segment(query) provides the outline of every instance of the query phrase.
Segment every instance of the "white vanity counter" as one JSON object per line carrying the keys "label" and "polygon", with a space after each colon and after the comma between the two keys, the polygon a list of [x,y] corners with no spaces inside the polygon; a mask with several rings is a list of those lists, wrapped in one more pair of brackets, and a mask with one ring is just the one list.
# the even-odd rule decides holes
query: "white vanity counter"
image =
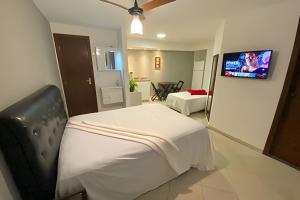
{"label": "white vanity counter", "polygon": [[137,91],[141,92],[142,94],[142,100],[145,101],[149,101],[150,97],[151,85],[151,81],[146,79],[144,80],[136,80],[138,87],[137,86]]}

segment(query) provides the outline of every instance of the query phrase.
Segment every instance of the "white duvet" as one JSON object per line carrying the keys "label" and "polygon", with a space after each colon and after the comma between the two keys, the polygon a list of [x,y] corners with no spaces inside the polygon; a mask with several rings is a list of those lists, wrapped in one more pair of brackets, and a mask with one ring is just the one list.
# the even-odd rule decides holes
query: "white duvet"
{"label": "white duvet", "polygon": [[[131,200],[146,192],[155,188],[177,176],[164,157],[146,145],[139,143],[90,133],[80,130],[66,128],[62,141],[59,158],[57,189],[57,197],[61,198],[75,193],[85,189],[90,200]],[[214,168],[214,162],[211,142],[206,128],[199,123],[172,110],[164,106],[156,104],[149,104],[140,106],[111,111],[90,114],[73,117],[69,120],[80,122],[85,121],[91,121],[109,125],[138,130],[152,132],[166,136],[172,140],[179,149],[177,156],[179,160],[178,172],[182,173],[193,167],[203,170],[210,170]]]}
{"label": "white duvet", "polygon": [[190,115],[191,113],[200,111],[205,109],[207,97],[207,95],[192,95],[188,92],[184,91],[186,92],[171,93],[167,96],[166,103],[167,106],[180,112],[185,115]]}
{"label": "white duvet", "polygon": [[104,124],[97,122],[84,121],[80,122],[76,122],[70,120],[66,126],[68,128],[85,131],[85,132],[99,135],[119,139],[139,143],[145,145],[149,147],[156,152],[166,159],[172,169],[179,175],[181,169],[177,166],[180,166],[180,160],[178,152],[179,150],[176,144],[172,140],[172,139],[165,135],[142,131],[135,129],[128,129],[121,127]]}

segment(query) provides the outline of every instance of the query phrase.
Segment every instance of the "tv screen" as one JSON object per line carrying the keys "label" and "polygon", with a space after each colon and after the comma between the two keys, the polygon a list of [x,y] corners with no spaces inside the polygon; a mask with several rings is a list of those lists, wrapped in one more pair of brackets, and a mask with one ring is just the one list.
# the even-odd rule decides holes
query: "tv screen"
{"label": "tv screen", "polygon": [[268,76],[269,70],[272,54],[272,50],[262,50],[260,51],[252,51],[232,53],[225,53],[223,59],[222,77],[223,76],[232,77],[253,78],[262,79],[266,79]]}

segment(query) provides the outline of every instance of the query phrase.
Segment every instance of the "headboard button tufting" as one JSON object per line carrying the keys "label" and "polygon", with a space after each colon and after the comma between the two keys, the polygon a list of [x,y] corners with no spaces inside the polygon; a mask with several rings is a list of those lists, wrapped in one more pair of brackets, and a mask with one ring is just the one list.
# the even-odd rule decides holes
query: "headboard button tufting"
{"label": "headboard button tufting", "polygon": [[33,129],[33,135],[37,137],[41,136],[40,135],[39,130],[37,129]]}
{"label": "headboard button tufting", "polygon": [[46,160],[47,160],[47,150],[46,152],[45,150],[41,152],[41,156]]}
{"label": "headboard button tufting", "polygon": [[55,127],[53,130],[53,134],[56,135],[57,131],[57,129]]}
{"label": "headboard button tufting", "polygon": [[46,119],[42,119],[42,124],[45,126],[49,125],[48,124]]}
{"label": "headboard button tufting", "polygon": [[49,137],[48,140],[49,145],[52,146],[53,145],[53,141],[52,137]]}
{"label": "headboard button tufting", "polygon": [[42,117],[42,124],[46,126],[48,125],[47,117],[48,116],[44,115]]}
{"label": "headboard button tufting", "polygon": [[55,186],[56,186],[58,154],[63,133],[67,120],[67,116],[63,106],[63,102],[60,94],[60,90],[55,86],[50,85],[43,88],[6,109],[0,112],[0,147],[2,152],[11,172],[22,199],[35,200],[51,200],[55,199]]}

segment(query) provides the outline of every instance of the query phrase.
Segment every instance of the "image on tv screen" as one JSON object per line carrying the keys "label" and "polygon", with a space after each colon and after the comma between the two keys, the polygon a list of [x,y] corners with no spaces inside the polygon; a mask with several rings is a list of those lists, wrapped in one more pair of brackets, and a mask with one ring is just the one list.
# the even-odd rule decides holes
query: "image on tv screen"
{"label": "image on tv screen", "polygon": [[222,74],[223,76],[234,77],[252,78],[265,79],[267,78],[269,71],[270,64],[272,55],[272,50],[264,50],[260,51],[251,51],[247,52],[229,53],[224,54],[223,63]]}

